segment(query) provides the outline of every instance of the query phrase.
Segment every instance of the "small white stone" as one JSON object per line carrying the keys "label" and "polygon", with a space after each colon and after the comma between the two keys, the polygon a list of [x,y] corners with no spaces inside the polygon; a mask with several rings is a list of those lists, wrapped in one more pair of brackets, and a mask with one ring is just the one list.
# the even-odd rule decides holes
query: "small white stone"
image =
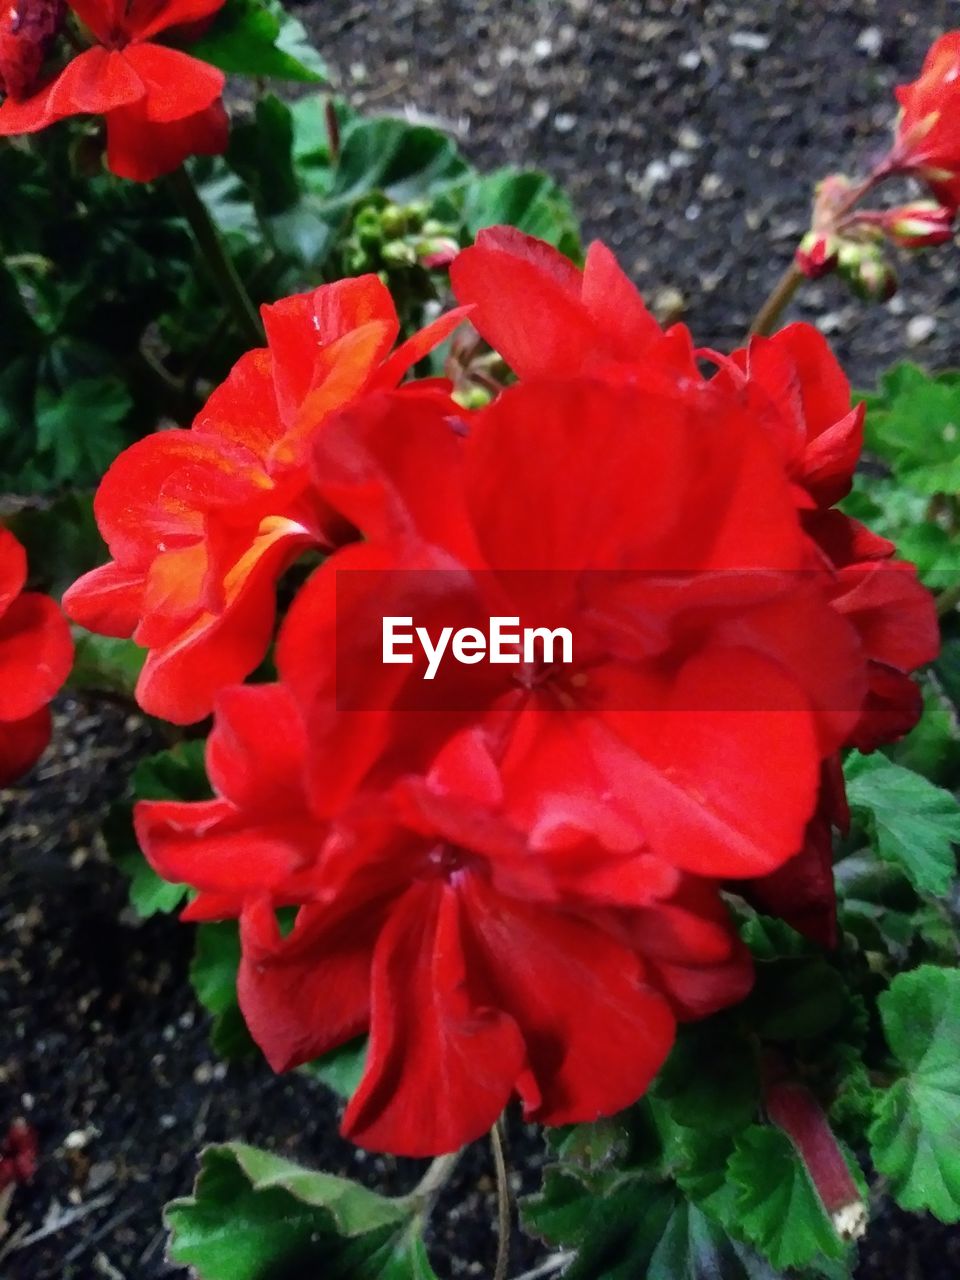
{"label": "small white stone", "polygon": [[685,70],[696,70],[700,65],[702,61],[702,54],[697,50],[688,50],[679,55],[678,62],[679,66]]}
{"label": "small white stone", "polygon": [[533,58],[538,61],[542,61],[549,57],[553,51],[553,45],[551,40],[547,38],[539,38],[533,42],[531,49]]}
{"label": "small white stone", "polygon": [[883,43],[883,33],[876,25],[863,29],[856,40],[856,48],[861,52],[872,58],[878,57],[882,49]]}
{"label": "small white stone", "polygon": [[770,37],[765,34],[758,32],[741,31],[732,33],[728,39],[732,47],[752,52],[764,52],[770,47]]}
{"label": "small white stone", "polygon": [[555,130],[562,134],[571,133],[576,126],[578,121],[577,116],[571,113],[558,113],[554,118],[553,123]]}
{"label": "small white stone", "polygon": [[911,318],[906,327],[906,340],[910,346],[918,346],[927,341],[935,332],[937,325],[936,319],[929,315],[920,314]]}

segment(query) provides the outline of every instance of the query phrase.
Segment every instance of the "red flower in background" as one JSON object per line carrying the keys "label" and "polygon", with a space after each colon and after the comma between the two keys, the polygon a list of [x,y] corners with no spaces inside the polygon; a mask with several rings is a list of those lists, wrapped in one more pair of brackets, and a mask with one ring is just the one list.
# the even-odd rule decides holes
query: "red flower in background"
{"label": "red flower in background", "polygon": [[890,172],[906,172],[924,181],[942,204],[955,211],[960,204],[960,32],[954,31],[941,36],[929,49],[918,80],[896,88],[896,97],[901,109],[893,147],[886,163]]}
{"label": "red flower in background", "polygon": [[48,705],[69,674],[73,656],[73,645],[67,624],[54,602],[42,594],[23,591],[27,569],[24,549],[11,533],[0,526],[0,785],[9,784],[33,765],[49,742],[51,726]]}
{"label": "red flower in background", "polygon": [[[793,482],[803,525],[815,544],[832,607],[855,627],[866,662],[867,694],[860,716],[842,745],[868,751],[900,737],[913,727],[922,711],[921,693],[908,674],[933,659],[939,650],[939,632],[932,596],[918,581],[913,566],[892,560],[896,547],[831,506],[848,494],[862,446],[864,405],[851,408],[850,385],[821,334],[808,325],[794,323],[770,338],[755,338],[730,359],[746,378],[749,394],[767,404],[770,428],[782,451],[787,472]],[[840,757],[825,763],[820,798],[800,853],[780,871],[752,885],[749,896],[770,913],[779,915],[807,935],[828,946],[836,941],[835,889],[832,868],[833,829],[846,830],[848,819]]]}
{"label": "red flower in background", "polygon": [[66,0],[13,0],[0,13],[0,95],[5,94],[16,100],[26,97],[36,84],[47,52],[66,16]]}
{"label": "red flower in background", "polygon": [[[137,697],[146,711],[179,724],[209,715],[216,690],[246,677],[264,657],[273,631],[276,579],[306,547],[329,547],[348,535],[348,528],[316,493],[306,463],[309,441],[330,415],[366,392],[397,385],[408,370],[460,322],[461,311],[444,316],[391,352],[400,328],[389,292],[375,276],[367,276],[327,286],[262,308],[269,346],[244,355],[190,428],[157,432],[129,448],[112,464],[96,496],[95,513],[114,561],[85,575],[65,594],[65,609],[76,622],[103,634],[132,637],[150,651],[138,684]],[[402,394],[447,401],[441,385],[423,383]]]}
{"label": "red flower in background", "polygon": [[[364,1076],[343,1118],[343,1133],[366,1146],[414,1156],[452,1150],[484,1133],[516,1092],[529,1119],[565,1124],[615,1112],[640,1096],[672,1045],[676,1018],[703,1015],[743,997],[751,981],[749,958],[731,929],[715,886],[682,875],[663,863],[607,850],[586,837],[567,846],[532,847],[505,816],[503,781],[481,736],[467,733],[449,741],[427,777],[405,777],[390,792],[361,796],[333,822],[310,817],[303,725],[297,726],[295,703],[281,686],[232,691],[221,700],[207,759],[219,798],[201,804],[141,803],[136,824],[143,849],[159,874],[198,886],[202,892],[186,913],[192,918],[242,914],[243,954],[238,993],[250,1029],[277,1071],[304,1063],[369,1030],[370,1044]],[[304,901],[291,934],[282,938],[273,907]]]}
{"label": "red flower in background", "polygon": [[600,242],[591,243],[582,272],[558,250],[509,226],[480,230],[475,245],[462,251],[450,266],[450,279],[459,302],[475,306],[470,321],[522,380],[539,377],[563,378],[598,372],[611,364],[635,362],[658,348],[656,357],[695,375],[690,338],[684,326],[675,326],[667,338],[609,249]]}
{"label": "red flower in background", "polygon": [[[97,43],[77,55],[50,81],[27,97],[16,97],[8,82],[10,95],[0,108],[0,136],[11,136],[36,132],[71,115],[102,115],[107,123],[107,165],[116,176],[147,182],[174,171],[190,154],[217,155],[226,149],[229,125],[221,100],[225,77],[221,71],[180,51],[157,43],[156,37],[210,18],[221,8],[224,0],[89,0],[70,0],[70,7]],[[33,0],[13,0],[28,6]]]}

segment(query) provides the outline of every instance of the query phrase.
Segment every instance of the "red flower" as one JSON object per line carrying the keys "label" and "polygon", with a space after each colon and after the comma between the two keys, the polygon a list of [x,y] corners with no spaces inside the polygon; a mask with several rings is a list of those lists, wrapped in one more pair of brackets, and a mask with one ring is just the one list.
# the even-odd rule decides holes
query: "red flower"
{"label": "red flower", "polygon": [[103,115],[106,121],[108,166],[117,176],[148,182],[175,170],[190,154],[217,155],[226,149],[229,125],[221,100],[225,77],[221,71],[184,53],[154,42],[157,35],[209,18],[222,7],[221,0],[93,0],[70,0],[70,7],[97,42],[92,47],[73,57],[55,78],[26,99],[9,98],[0,107],[0,135],[11,136],[36,132],[71,115]]}
{"label": "red flower", "polygon": [[64,20],[66,13],[66,0],[13,0],[0,14],[0,92],[18,100],[26,97],[33,88],[39,75],[47,52]]}
{"label": "red flower", "polygon": [[596,372],[612,363],[636,361],[658,346],[660,359],[675,362],[695,373],[687,330],[676,325],[668,341],[610,250],[600,242],[590,244],[583,273],[553,247],[508,226],[481,230],[474,246],[462,251],[450,266],[450,279],[459,302],[475,306],[470,321],[522,380],[537,377],[567,377]]}
{"label": "red flower", "polygon": [[[306,547],[329,547],[346,535],[346,527],[314,491],[305,462],[308,442],[331,414],[367,391],[396,386],[409,368],[460,323],[459,311],[440,318],[390,354],[400,328],[390,294],[373,275],[333,284],[262,309],[269,346],[244,355],[188,430],[167,430],[143,439],[120,455],[105,476],[94,503],[98,522],[114,560],[80,579],[64,596],[67,614],[89,629],[110,635],[130,636],[150,651],[136,692],[143,709],[179,724],[209,715],[215,691],[248,675],[263,658],[273,632],[275,581]],[[430,384],[404,392],[404,396],[446,399],[442,390]]]}
{"label": "red flower", "polygon": [[[782,864],[799,846],[814,805],[820,764],[850,733],[863,699],[864,663],[854,630],[831,606],[824,575],[810,566],[814,549],[801,528],[777,452],[744,398],[715,385],[679,379],[668,398],[655,368],[656,390],[617,386],[587,380],[513,387],[471,421],[468,438],[460,441],[442,410],[427,411],[386,399],[339,421],[318,442],[317,487],[368,539],[329,558],[297,596],[277,647],[280,673],[312,718],[315,793],[331,812],[382,766],[385,748],[407,763],[426,760],[457,719],[485,723],[504,742],[501,759],[517,824],[547,840],[578,824],[706,877],[754,876]],[[382,665],[381,617],[412,615],[436,635],[441,625],[476,625],[496,615],[573,631],[577,658],[569,667],[450,665],[432,684],[422,681],[422,667]]]}
{"label": "red flower", "polygon": [[33,765],[48,743],[50,736],[50,717],[47,706],[67,677],[72,663],[73,647],[68,627],[54,602],[42,594],[22,591],[26,576],[26,555],[21,545],[10,532],[0,527],[0,786],[10,783]]}
{"label": "red flower", "polygon": [[887,162],[890,171],[910,173],[927,183],[939,202],[955,211],[960,203],[960,32],[952,31],[937,39],[928,52],[918,79],[910,84],[899,86],[895,92],[901,109],[894,144]]}
{"label": "red flower", "polygon": [[891,561],[896,547],[830,506],[848,494],[862,445],[864,405],[850,409],[850,385],[822,336],[808,325],[794,324],[770,338],[757,338],[731,358],[734,366],[743,371],[751,396],[764,398],[769,410],[769,425],[782,450],[787,471],[795,485],[804,527],[814,542],[827,573],[831,602],[856,628],[868,662],[869,692],[861,717],[846,744],[868,751],[909,731],[922,709],[919,691],[907,674],[935,658],[939,647],[939,632],[932,595],[918,582],[913,565]]}
{"label": "red flower", "polygon": [[[912,565],[891,560],[896,547],[830,506],[849,492],[862,443],[864,405],[850,409],[850,386],[822,336],[808,325],[794,324],[770,338],[758,338],[732,356],[732,364],[747,377],[749,395],[767,405],[769,428],[780,445],[806,530],[816,546],[828,596],[834,609],[855,627],[866,662],[867,694],[860,714],[843,745],[869,751],[910,731],[923,709],[919,689],[908,675],[937,656],[940,635],[932,596],[919,583]],[[848,821],[842,772],[838,757],[825,763],[818,806],[805,835],[802,850],[781,869],[751,884],[746,895],[766,912],[780,916],[806,935],[828,946],[836,942],[836,904],[832,869],[833,829],[844,830]]]}
{"label": "red flower", "polygon": [[[452,1150],[486,1132],[516,1091],[529,1118],[549,1123],[577,1122],[622,1109],[641,1094],[669,1051],[677,1017],[700,1016],[743,997],[750,984],[749,958],[733,934],[715,887],[686,877],[654,859],[610,852],[586,838],[566,846],[532,847],[506,818],[502,781],[482,736],[467,733],[449,741],[427,777],[404,777],[389,795],[362,796],[333,822],[312,818],[303,755],[305,736],[288,693],[278,686],[232,691],[220,703],[208,764],[221,797],[206,804],[139,804],[136,825],[147,856],[160,874],[201,887],[191,917],[242,913],[241,1006],[251,1030],[277,1071],[308,1061],[369,1030],[370,1046],[363,1079],[344,1116],[343,1133],[366,1146],[414,1156]],[[282,938],[273,907],[286,901],[304,901],[291,934]]]}

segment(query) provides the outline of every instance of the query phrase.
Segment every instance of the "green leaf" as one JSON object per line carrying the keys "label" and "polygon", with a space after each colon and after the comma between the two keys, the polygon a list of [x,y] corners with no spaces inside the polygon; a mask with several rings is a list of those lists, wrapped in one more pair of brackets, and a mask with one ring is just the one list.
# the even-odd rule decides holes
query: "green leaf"
{"label": "green leaf", "polygon": [[350,1098],[358,1086],[364,1070],[367,1052],[367,1039],[361,1036],[333,1050],[323,1056],[305,1065],[303,1069],[319,1080],[343,1098]]}
{"label": "green leaf", "polygon": [[348,126],[343,137],[341,154],[327,202],[328,211],[338,208],[345,209],[358,199],[379,190],[398,205],[425,198],[450,186],[467,172],[467,167],[453,139],[439,130],[423,125],[412,125],[403,120],[388,118],[365,120],[359,118]]}
{"label": "green leaf", "polygon": [[77,635],[73,668],[68,683],[73,689],[90,689],[132,696],[146,657],[146,651],[131,640],[102,636],[84,632]]}
{"label": "green leaf", "polygon": [[239,1008],[237,996],[237,976],[241,953],[238,925],[234,921],[200,924],[196,931],[195,949],[190,968],[190,981],[201,1003],[214,1017],[211,1033],[211,1044],[217,1054],[227,1060],[239,1059],[253,1051],[254,1046]]}
{"label": "green leaf", "polygon": [[777,1269],[816,1265],[825,1260],[838,1260],[847,1253],[846,1247],[837,1234],[808,1174],[788,1137],[776,1128],[756,1125],[739,1134],[727,1172],[736,1189],[735,1208],[741,1231]]}
{"label": "green leaf", "polygon": [[238,124],[232,129],[228,157],[229,164],[242,176],[258,210],[265,218],[281,214],[293,206],[300,197],[300,188],[293,162],[293,122],[290,108],[274,95],[267,95],[257,102],[253,121]]}
{"label": "green leaf", "polygon": [[868,1132],[874,1164],[888,1178],[893,1196],[904,1209],[916,1212],[927,1210],[946,1223],[960,1222],[960,970],[926,966],[897,976],[878,1002],[887,1042],[904,1073],[880,1098],[876,1119]]}
{"label": "green leaf", "polygon": [[654,1084],[654,1095],[666,1105],[672,1119],[679,1125],[699,1130],[733,1131],[753,1121],[759,1102],[759,1081],[754,1048],[730,1019],[721,1015],[680,1029],[674,1048]]}
{"label": "green leaf", "polygon": [[282,1280],[313,1276],[327,1280],[436,1280],[417,1232],[416,1202],[411,1198],[390,1200],[347,1179],[309,1170],[277,1156],[237,1142],[207,1149],[202,1158],[201,1171],[193,1196],[170,1203],[165,1217],[172,1231],[171,1259],[194,1268],[199,1280]]}
{"label": "green leaf", "polygon": [[[114,807],[103,830],[111,855],[130,880],[130,903],[141,917],[147,918],[159,912],[168,913],[177,909],[187,896],[187,886],[165,882],[148,864],[137,842],[132,823],[132,803],[124,801]],[[133,788],[135,799],[162,800],[199,800],[209,798],[210,792],[203,765],[204,742],[191,740],[140,761],[134,773]]]}
{"label": "green leaf", "polygon": [[955,372],[932,377],[914,364],[903,363],[884,373],[877,393],[867,397],[866,447],[890,462],[897,477],[915,491],[928,495],[956,492],[960,485],[960,382]]}
{"label": "green leaf", "polygon": [[629,1175],[597,1195],[567,1171],[548,1169],[541,1194],[525,1199],[522,1208],[524,1225],[553,1244],[576,1250],[576,1256],[563,1274],[569,1280],[704,1280],[708,1277],[726,1280],[777,1280],[772,1269],[749,1248],[732,1238],[723,1226],[686,1199],[676,1187]]}
{"label": "green leaf", "polygon": [[866,756],[852,753],[845,767],[848,799],[852,812],[863,822],[879,857],[899,865],[919,892],[941,896],[948,892],[956,870],[953,843],[960,840],[960,805],[951,793],[880,755]]}
{"label": "green leaf", "polygon": [[554,245],[570,258],[577,260],[582,256],[578,222],[569,198],[548,175],[537,171],[504,168],[487,175],[477,175],[465,185],[463,219],[471,239],[483,228],[495,225],[509,225]]}
{"label": "green leaf", "polygon": [[955,707],[935,674],[931,674],[924,680],[923,689],[924,709],[920,720],[906,737],[885,749],[885,754],[897,764],[941,785],[949,786],[960,780],[960,725]]}
{"label": "green leaf", "polygon": [[106,376],[75,381],[58,391],[42,385],[37,391],[36,410],[37,447],[40,453],[52,455],[52,477],[57,482],[81,483],[98,479],[125,445],[126,438],[121,426],[132,408],[133,401],[125,384],[117,378]]}
{"label": "green leaf", "polygon": [[322,60],[310,44],[302,23],[285,12],[281,4],[266,0],[227,0],[210,31],[199,40],[191,43],[190,54],[228,73],[315,83],[326,81],[326,73]]}

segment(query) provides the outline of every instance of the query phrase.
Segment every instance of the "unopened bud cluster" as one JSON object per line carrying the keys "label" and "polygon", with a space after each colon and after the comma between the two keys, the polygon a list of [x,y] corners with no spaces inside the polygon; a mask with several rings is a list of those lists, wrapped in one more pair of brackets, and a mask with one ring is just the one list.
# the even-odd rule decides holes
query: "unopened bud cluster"
{"label": "unopened bud cluster", "polygon": [[446,268],[460,249],[455,227],[431,216],[430,206],[425,202],[415,202],[405,206],[384,202],[381,196],[362,205],[355,214],[353,224],[341,250],[344,274],[352,276],[373,272],[392,278],[396,273],[416,269],[429,271]]}

